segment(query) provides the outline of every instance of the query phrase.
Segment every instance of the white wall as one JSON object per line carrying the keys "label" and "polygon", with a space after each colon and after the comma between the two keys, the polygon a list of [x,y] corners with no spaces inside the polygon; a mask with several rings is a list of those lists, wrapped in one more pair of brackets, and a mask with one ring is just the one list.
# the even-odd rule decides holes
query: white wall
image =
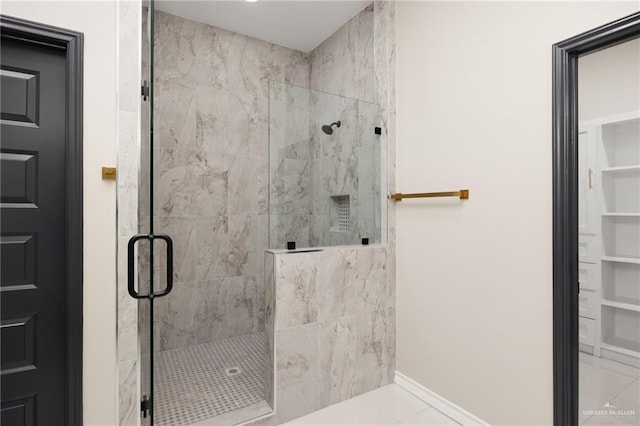
{"label": "white wall", "polygon": [[101,165],[114,165],[116,161],[116,2],[24,2],[2,1],[3,14],[83,32],[85,36],[84,79],[84,256],[84,356],[83,371],[84,425],[115,425],[116,358],[115,323],[116,260],[115,181],[101,181]]}
{"label": "white wall", "polygon": [[405,200],[397,206],[397,370],[491,424],[552,424],[552,364],[552,44],[640,9],[639,3],[589,2],[400,2],[397,12],[397,190],[404,193],[470,188],[470,200]]}
{"label": "white wall", "polygon": [[579,58],[578,68],[579,76],[579,117],[580,121],[603,117],[640,110],[640,38]]}

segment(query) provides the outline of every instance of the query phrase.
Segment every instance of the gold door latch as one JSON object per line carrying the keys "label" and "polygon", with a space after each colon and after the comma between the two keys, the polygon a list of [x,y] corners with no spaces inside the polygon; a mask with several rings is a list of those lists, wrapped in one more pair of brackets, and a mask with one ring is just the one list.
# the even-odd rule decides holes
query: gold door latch
{"label": "gold door latch", "polygon": [[116,180],[116,168],[114,167],[107,167],[103,166],[102,169],[102,179],[105,180]]}

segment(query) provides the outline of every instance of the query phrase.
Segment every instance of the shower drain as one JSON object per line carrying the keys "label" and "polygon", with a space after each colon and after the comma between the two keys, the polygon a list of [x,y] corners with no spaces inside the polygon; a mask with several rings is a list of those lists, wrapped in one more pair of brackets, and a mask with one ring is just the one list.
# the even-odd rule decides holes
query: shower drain
{"label": "shower drain", "polygon": [[240,371],[241,371],[239,367],[233,367],[226,370],[226,374],[229,376],[234,376],[240,373]]}

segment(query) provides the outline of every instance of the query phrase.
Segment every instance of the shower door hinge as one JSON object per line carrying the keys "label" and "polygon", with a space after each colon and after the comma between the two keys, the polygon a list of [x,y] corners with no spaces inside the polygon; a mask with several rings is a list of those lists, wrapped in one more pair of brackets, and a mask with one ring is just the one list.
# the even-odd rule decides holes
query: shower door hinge
{"label": "shower door hinge", "polygon": [[150,402],[147,395],[143,395],[143,398],[140,404],[141,412],[143,418],[147,418],[150,407]]}
{"label": "shower door hinge", "polygon": [[145,80],[142,81],[141,90],[141,96],[142,96],[144,101],[147,101],[148,98],[150,93],[149,85],[147,81]]}
{"label": "shower door hinge", "polygon": [[374,133],[377,135],[381,135],[382,133],[382,128],[380,127],[374,127]]}

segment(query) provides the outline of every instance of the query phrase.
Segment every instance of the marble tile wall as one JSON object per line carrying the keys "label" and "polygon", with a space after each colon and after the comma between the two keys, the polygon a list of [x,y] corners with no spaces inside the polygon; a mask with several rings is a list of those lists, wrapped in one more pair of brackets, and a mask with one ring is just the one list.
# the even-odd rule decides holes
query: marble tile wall
{"label": "marble tile wall", "polygon": [[309,54],[310,68],[310,75],[309,88],[315,90],[373,103],[376,99],[374,64],[374,27],[375,3],[368,6],[324,41]]}
{"label": "marble tile wall", "polygon": [[[155,231],[170,234],[174,241],[174,291],[171,297],[158,299],[156,315],[156,350],[166,350],[264,330],[263,255],[268,241],[268,112],[269,80],[308,87],[309,69],[306,54],[166,13],[155,11],[155,48],[154,211]],[[305,169],[303,161],[285,164],[291,172]],[[156,271],[159,284],[165,280],[159,272],[165,268],[160,262]],[[299,187],[290,189],[291,200],[295,191],[303,191]]]}
{"label": "marble tile wall", "polygon": [[281,423],[355,396],[392,382],[395,369],[395,287],[388,277],[388,247],[380,245],[364,247],[351,247],[329,248],[319,252],[303,253],[274,252],[268,254],[266,268],[274,272],[267,275],[266,288],[275,295],[268,299],[267,309],[269,320],[273,325],[275,342],[275,388],[276,422]]}
{"label": "marble tile wall", "polygon": [[118,410],[118,424],[130,426],[139,424],[139,406],[138,379],[139,375],[138,346],[138,306],[136,301],[129,297],[127,290],[127,264],[126,259],[128,239],[138,232],[138,211],[140,152],[139,128],[140,124],[140,100],[139,95],[141,0],[125,0],[118,2],[118,135],[117,170],[117,225],[118,229],[117,310]]}

